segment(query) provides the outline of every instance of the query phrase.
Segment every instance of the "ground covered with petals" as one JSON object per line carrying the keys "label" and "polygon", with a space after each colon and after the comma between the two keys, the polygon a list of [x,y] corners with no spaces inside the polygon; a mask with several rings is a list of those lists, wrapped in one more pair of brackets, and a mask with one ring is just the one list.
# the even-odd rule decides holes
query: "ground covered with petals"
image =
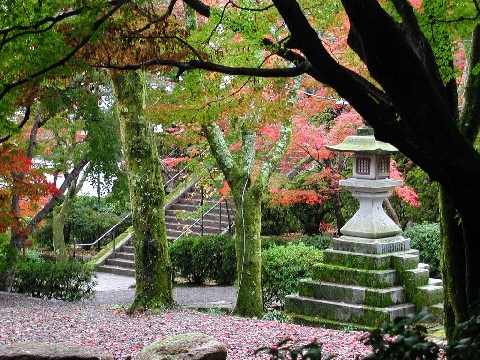
{"label": "ground covered with petals", "polygon": [[156,340],[163,339],[171,335],[194,332],[201,332],[212,336],[227,346],[229,359],[269,359],[269,355],[264,354],[254,355],[255,350],[263,346],[270,346],[287,337],[291,338],[293,347],[306,344],[315,338],[322,344],[324,355],[335,354],[335,359],[342,360],[361,358],[371,351],[359,341],[363,333],[342,331],[302,326],[278,322],[243,318],[226,315],[207,314],[184,309],[170,310],[153,314],[128,315],[122,307],[109,305],[101,305],[84,302],[70,303],[61,301],[37,299],[17,294],[0,293],[0,344],[8,344],[14,342],[36,342],[59,343],[67,342],[102,349],[119,359],[136,355],[140,349]]}

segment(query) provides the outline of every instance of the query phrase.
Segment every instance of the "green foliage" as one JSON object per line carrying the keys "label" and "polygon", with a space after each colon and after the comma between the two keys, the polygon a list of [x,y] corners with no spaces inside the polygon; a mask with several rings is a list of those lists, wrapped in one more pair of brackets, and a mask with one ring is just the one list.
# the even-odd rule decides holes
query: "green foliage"
{"label": "green foliage", "polygon": [[307,246],[310,246],[322,250],[329,248],[332,244],[333,236],[329,234],[320,234],[316,235],[307,235],[294,237],[286,236],[262,236],[262,249],[267,249],[274,246],[285,246],[291,244],[297,244],[301,243]]}
{"label": "green foliage", "polygon": [[333,236],[330,234],[318,234],[316,235],[306,235],[299,239],[301,240],[299,241],[306,245],[314,247],[320,250],[324,250],[330,248],[331,248],[333,241]]}
{"label": "green foliage", "polygon": [[289,323],[291,320],[289,316],[287,315],[282,311],[277,310],[273,309],[275,310],[268,311],[262,318],[262,320],[273,321],[275,321],[285,323]]}
{"label": "green foliage", "polygon": [[11,245],[7,239],[9,237],[5,234],[1,234],[3,239],[0,239],[0,274],[4,273],[7,270],[12,268],[15,264],[15,260],[18,256],[18,251],[15,247]]}
{"label": "green foliage", "polygon": [[[434,360],[446,358],[450,360],[476,360],[480,358],[480,305],[478,304],[472,307],[472,315],[470,319],[456,326],[456,330],[459,336],[459,340],[445,347],[445,351],[441,353],[440,347],[434,342],[427,339],[428,331],[424,324],[432,315],[425,312],[395,318],[390,324],[386,324],[381,328],[377,328],[368,332],[360,339],[364,344],[372,347],[372,352],[361,360]],[[270,355],[272,359],[298,359],[301,353],[301,359],[322,360],[321,346],[312,341],[308,344],[292,349],[289,343],[291,339],[287,338],[272,346],[265,346],[256,350],[254,354],[265,353]],[[328,356],[323,360],[333,358]]]}
{"label": "green foliage", "polygon": [[33,297],[64,300],[72,302],[84,299],[90,299],[94,297],[94,288],[97,283],[96,278],[96,274],[93,267],[74,262],[70,263],[58,264],[50,262],[22,262],[18,262],[18,266],[15,273],[15,279],[13,287],[13,291],[19,293],[28,294]]}
{"label": "green foliage", "polygon": [[438,188],[438,183],[431,181],[426,173],[417,166],[406,160],[402,157],[398,156],[396,158],[399,170],[402,171],[405,185],[413,188],[418,195],[419,206],[415,207],[407,203],[399,198],[396,192],[389,199],[399,219],[400,226],[403,230],[411,223],[421,223],[423,222],[434,223],[439,221]]}
{"label": "green foliage", "polygon": [[437,360],[440,349],[436,344],[427,340],[427,330],[425,326],[420,324],[432,316],[426,313],[422,312],[417,314],[405,317],[398,317],[390,324],[383,326],[382,329],[375,329],[369,332],[363,339],[366,345],[372,346],[373,350],[372,354],[364,358],[366,360],[379,360],[383,359],[394,360],[405,360],[412,359]]}
{"label": "green foliage", "polygon": [[281,235],[287,233],[297,232],[301,227],[300,223],[293,212],[292,213],[291,207],[279,206],[267,206],[264,203],[262,207],[262,212],[261,235]]}
{"label": "green foliage", "polygon": [[303,243],[293,244],[294,243],[283,246],[273,246],[262,251],[262,279],[264,308],[266,309],[278,306],[283,307],[284,301],[286,295],[298,292],[298,283],[301,278],[309,278],[312,274],[314,264],[322,261],[322,252],[314,247],[304,245]]}
{"label": "green foliage", "polygon": [[421,262],[426,263],[430,266],[430,276],[438,278],[440,277],[440,231],[438,223],[422,223],[414,226],[404,231],[403,236],[411,239],[410,247],[419,251],[419,258]]}
{"label": "green foliage", "polygon": [[471,316],[467,321],[461,323],[456,326],[456,330],[459,340],[449,345],[446,352],[448,359],[453,360],[475,360],[480,358],[480,304],[472,305]]}
{"label": "green foliage", "polygon": [[[74,204],[74,208],[68,219],[64,230],[66,243],[73,243],[74,237],[78,243],[91,243],[97,239],[114,225],[122,220],[122,216],[116,214],[108,208],[104,207],[98,208],[98,199],[94,197],[76,197]],[[34,238],[38,247],[53,248],[52,241],[52,219],[51,215],[46,218],[46,224],[41,228],[34,232]],[[116,230],[117,235],[126,230],[131,224],[131,220],[129,219],[120,225]],[[100,205],[103,206],[103,199]],[[110,239],[106,239],[108,242]]]}
{"label": "green foliage", "polygon": [[[255,355],[261,353],[265,353],[270,355],[272,360],[285,359],[291,359],[293,360],[300,359],[321,360],[323,355],[322,354],[322,344],[317,344],[315,340],[305,345],[292,349],[290,344],[291,340],[289,337],[285,339],[280,341],[275,345],[262,347],[255,350]],[[322,358],[325,360],[329,360],[335,357],[334,355],[328,355]]]}
{"label": "green foliage", "polygon": [[202,284],[207,280],[215,280],[218,285],[231,285],[234,283],[236,274],[236,262],[235,245],[233,237],[226,235],[213,235],[211,236],[197,236],[183,237],[169,244],[169,253],[174,270],[190,282],[196,284]]}

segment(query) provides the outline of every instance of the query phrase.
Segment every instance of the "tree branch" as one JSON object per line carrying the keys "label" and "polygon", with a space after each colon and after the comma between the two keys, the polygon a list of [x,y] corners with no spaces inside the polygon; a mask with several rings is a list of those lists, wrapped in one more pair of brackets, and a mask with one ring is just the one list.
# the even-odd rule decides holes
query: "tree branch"
{"label": "tree branch", "polygon": [[230,182],[238,173],[238,168],[226,143],[222,132],[220,128],[217,123],[213,122],[205,125],[202,125],[202,129],[207,140],[210,146],[210,149],[227,181]]}
{"label": "tree branch", "polygon": [[292,119],[290,116],[281,127],[279,136],[275,144],[266,157],[267,160],[262,163],[260,172],[262,181],[267,181],[275,170],[285,154],[290,144],[292,133]]}
{"label": "tree branch", "polygon": [[[20,131],[30,118],[31,112],[31,106],[27,106],[26,109],[24,116],[21,122],[17,125],[17,129]],[[11,138],[12,134],[8,134],[0,138],[0,143],[2,143],[6,141]]]}
{"label": "tree branch", "polygon": [[59,189],[58,193],[54,194],[47,204],[32,218],[26,227],[26,231],[24,233],[28,235],[35,229],[40,221],[44,219],[46,215],[52,211],[55,206],[61,202],[62,196],[63,194],[73,181],[76,180],[83,169],[87,165],[90,153],[86,153],[74,167],[71,172],[66,175],[62,184]]}
{"label": "tree branch", "polygon": [[93,23],[91,33],[87,35],[66,55],[62,58],[56,62],[38,71],[28,75],[21,79],[15,82],[8,84],[4,84],[1,92],[0,90],[0,100],[4,98],[7,93],[13,89],[19,86],[27,83],[39,77],[44,74],[65,64],[81,49],[89,42],[91,38],[105,21],[109,19],[121,6],[129,0],[119,0],[112,9],[111,9],[104,15]]}
{"label": "tree branch", "polygon": [[229,75],[242,75],[272,78],[289,77],[295,77],[307,73],[309,67],[308,63],[304,62],[293,68],[269,68],[232,67],[201,60],[191,60],[185,62],[167,59],[153,59],[151,60],[134,64],[119,65],[111,64],[89,64],[92,66],[98,68],[104,68],[122,70],[136,70],[159,66],[165,66],[179,69],[178,77],[184,72],[190,70],[205,70],[223,73]]}

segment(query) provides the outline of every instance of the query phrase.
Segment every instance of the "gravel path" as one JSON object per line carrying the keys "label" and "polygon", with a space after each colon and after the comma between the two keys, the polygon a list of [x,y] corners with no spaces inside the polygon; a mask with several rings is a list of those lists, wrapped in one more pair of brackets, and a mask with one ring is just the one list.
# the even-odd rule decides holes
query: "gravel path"
{"label": "gravel path", "polygon": [[[323,346],[323,354],[336,354],[335,360],[355,359],[358,354],[361,358],[369,352],[369,348],[365,347],[359,340],[361,332],[345,332],[276,322],[242,318],[233,316],[207,314],[181,308],[156,314],[130,316],[125,313],[125,308],[117,303],[112,304],[111,300],[102,304],[100,300],[75,303],[52,300],[36,299],[23,295],[0,292],[0,344],[33,341],[55,343],[67,342],[99,348],[111,353],[117,359],[123,359],[129,356],[133,357],[140,349],[156,340],[175,334],[197,332],[207,333],[227,345],[229,359],[269,359],[268,355],[262,354],[255,357],[253,352],[259,347],[272,345],[287,337],[291,337],[293,344],[298,345],[306,344],[315,337]],[[102,296],[119,296],[121,292],[106,293]]]}

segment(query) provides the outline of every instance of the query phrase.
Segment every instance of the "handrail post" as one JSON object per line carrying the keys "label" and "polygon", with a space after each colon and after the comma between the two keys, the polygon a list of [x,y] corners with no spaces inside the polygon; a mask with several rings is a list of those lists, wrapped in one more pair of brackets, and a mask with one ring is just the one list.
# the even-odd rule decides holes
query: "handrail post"
{"label": "handrail post", "polygon": [[113,245],[112,258],[115,258],[116,244],[116,225],[113,230]]}
{"label": "handrail post", "polygon": [[219,230],[223,229],[222,228],[222,202],[220,202],[219,205]]}
{"label": "handrail post", "polygon": [[201,234],[202,238],[204,234],[204,212],[203,208],[204,202],[204,189],[202,185],[201,190],[201,225]]}
{"label": "handrail post", "polygon": [[73,260],[75,263],[76,259],[76,238],[74,235],[73,243],[74,241],[73,256]]}

